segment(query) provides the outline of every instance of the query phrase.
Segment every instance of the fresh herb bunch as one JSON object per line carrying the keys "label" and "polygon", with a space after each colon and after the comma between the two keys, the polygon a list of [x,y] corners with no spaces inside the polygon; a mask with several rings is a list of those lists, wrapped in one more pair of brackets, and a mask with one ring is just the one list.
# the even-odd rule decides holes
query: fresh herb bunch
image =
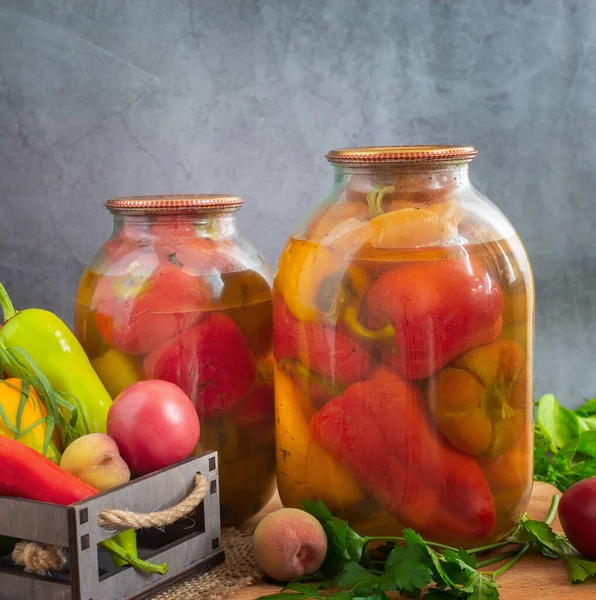
{"label": "fresh herb bunch", "polygon": [[534,443],[534,478],[553,485],[562,492],[566,491],[570,486],[579,481],[596,475],[596,397],[574,411],[559,405],[554,395],[549,394],[540,398],[537,404]]}
{"label": "fresh herb bunch", "polygon": [[[463,599],[476,600],[495,600],[499,598],[497,577],[516,564],[529,549],[533,548],[550,558],[564,558],[567,562],[572,583],[579,583],[596,574],[596,562],[581,558],[569,543],[566,537],[553,532],[550,525],[556,513],[559,498],[555,495],[545,522],[522,518],[505,541],[469,550],[465,550],[427,541],[411,529],[404,530],[403,537],[377,537],[361,536],[343,520],[333,516],[322,501],[302,500],[304,510],[317,518],[324,528],[328,542],[327,556],[318,574],[288,583],[280,593],[265,597],[270,600],[388,600],[387,592],[397,592],[403,596],[433,600]],[[376,551],[376,555],[370,556],[368,549],[370,542],[384,542]],[[498,569],[490,572],[478,570],[500,562],[506,563]],[[478,555],[497,550],[503,551],[484,560],[479,560]]]}

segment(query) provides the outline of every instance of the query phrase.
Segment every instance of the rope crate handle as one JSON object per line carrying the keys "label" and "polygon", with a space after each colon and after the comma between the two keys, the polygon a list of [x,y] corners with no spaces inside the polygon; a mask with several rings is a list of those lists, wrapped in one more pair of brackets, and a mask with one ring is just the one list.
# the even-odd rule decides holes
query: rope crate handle
{"label": "rope crate handle", "polygon": [[164,510],[147,513],[138,513],[131,511],[116,509],[103,509],[98,516],[98,525],[105,527],[111,526],[120,529],[140,529],[164,527],[173,523],[193,512],[203,500],[209,488],[209,482],[201,473],[196,473],[194,477],[194,488],[189,495],[177,504]]}

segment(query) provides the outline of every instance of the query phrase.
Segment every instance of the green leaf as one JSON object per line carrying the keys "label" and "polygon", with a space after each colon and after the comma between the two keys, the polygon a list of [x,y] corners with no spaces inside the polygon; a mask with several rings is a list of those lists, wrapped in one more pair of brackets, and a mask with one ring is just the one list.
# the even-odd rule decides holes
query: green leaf
{"label": "green leaf", "polygon": [[469,580],[470,576],[475,570],[475,559],[464,550],[455,551],[444,549],[442,553],[441,563],[450,580],[456,584],[465,585]]}
{"label": "green leaf", "polygon": [[578,557],[570,556],[565,557],[569,571],[570,583],[580,583],[591,577],[596,577],[596,561],[594,561]]}
{"label": "green leaf", "polygon": [[538,403],[536,419],[541,432],[551,443],[554,449],[560,448],[570,441],[578,437],[581,431],[580,420],[577,414],[559,404],[553,394],[548,394],[541,397]]}
{"label": "green leaf", "polygon": [[581,433],[577,441],[576,448],[576,452],[582,453],[594,458],[596,457],[596,430],[592,431],[585,431]]}
{"label": "green leaf", "polygon": [[370,568],[372,563],[367,556],[363,557],[363,551],[370,539],[360,535],[349,526],[347,522],[332,515],[322,500],[313,501],[308,499],[301,499],[305,511],[315,517],[322,525],[327,537],[328,545],[327,556],[320,571],[326,576],[334,576],[342,570],[345,563],[352,561],[358,562],[362,559]]}
{"label": "green leaf", "polygon": [[512,543],[532,543],[544,555],[550,558],[558,558],[561,556],[575,556],[577,553],[565,536],[555,533],[549,525],[543,521],[538,521],[531,519],[521,519],[506,540]]}
{"label": "green leaf", "polygon": [[378,585],[379,581],[379,577],[369,571],[358,563],[356,562],[349,562],[344,565],[343,570],[338,576],[335,581],[338,588],[350,588],[356,584],[371,583]]}
{"label": "green leaf", "polygon": [[470,577],[466,585],[461,588],[464,591],[470,592],[467,600],[498,600],[499,596],[498,588],[499,584],[493,580],[476,570]]}
{"label": "green leaf", "polygon": [[385,574],[395,582],[395,586],[389,589],[400,591],[400,593],[418,597],[422,589],[430,584],[433,578],[433,572],[431,568],[431,560],[424,545],[416,544],[417,545],[398,546],[393,549],[387,559],[385,566]]}
{"label": "green leaf", "polygon": [[593,398],[574,411],[578,416],[584,417],[588,417],[594,415],[596,416],[596,398]]}
{"label": "green leaf", "polygon": [[326,522],[334,518],[332,514],[321,499],[318,499],[316,502],[311,499],[305,498],[307,499],[301,499],[300,501],[304,510],[313,516],[322,523]]}

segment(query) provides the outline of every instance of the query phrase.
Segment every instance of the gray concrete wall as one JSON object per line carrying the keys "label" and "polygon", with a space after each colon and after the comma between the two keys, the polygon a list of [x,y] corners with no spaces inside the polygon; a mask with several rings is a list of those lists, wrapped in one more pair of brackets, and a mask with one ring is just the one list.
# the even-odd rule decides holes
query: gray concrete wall
{"label": "gray concrete wall", "polygon": [[596,277],[594,140],[596,135],[596,2],[575,0],[0,0],[0,277],[20,306],[46,306],[70,320],[74,293],[84,265],[107,236],[111,221],[101,204],[110,195],[222,191],[244,195],[248,203],[239,216],[243,230],[273,264],[292,226],[328,187],[331,173],[322,156],[331,147],[374,144],[470,143],[482,151],[472,167],[474,180],[507,214],[521,233],[534,265],[538,295],[537,394],[553,390],[570,406],[596,393]]}

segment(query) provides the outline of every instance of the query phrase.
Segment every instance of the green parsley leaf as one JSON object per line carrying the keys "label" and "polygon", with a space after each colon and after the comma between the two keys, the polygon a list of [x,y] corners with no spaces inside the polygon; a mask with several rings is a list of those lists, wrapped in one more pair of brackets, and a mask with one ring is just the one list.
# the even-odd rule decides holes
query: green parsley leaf
{"label": "green parsley leaf", "polygon": [[432,582],[433,576],[433,572],[430,567],[431,561],[426,549],[423,545],[418,544],[414,545],[397,546],[390,553],[385,564],[385,574],[395,582],[395,586],[388,589],[399,591],[401,594],[419,597],[421,590]]}
{"label": "green parsley leaf", "polygon": [[545,556],[556,559],[562,556],[575,556],[577,553],[565,536],[555,533],[549,525],[543,521],[538,521],[527,518],[522,518],[507,538],[507,541],[520,544],[531,543]]}
{"label": "green parsley leaf", "polygon": [[318,499],[316,502],[311,499],[301,499],[301,503],[305,511],[313,516],[322,523],[327,521],[333,519],[333,516],[322,500]]}
{"label": "green parsley leaf", "polygon": [[573,583],[580,583],[591,577],[596,577],[596,561],[586,559],[574,556],[566,556],[565,559],[567,563],[569,571],[570,581]]}
{"label": "green parsley leaf", "polygon": [[322,525],[328,539],[328,549],[326,558],[321,568],[321,572],[326,576],[334,576],[341,571],[345,564],[352,561],[358,562],[362,559],[366,567],[371,568],[372,563],[366,554],[362,554],[369,540],[365,537],[361,536],[349,526],[347,522],[332,515],[322,500],[313,501],[309,499],[301,499],[304,510],[316,518]]}
{"label": "green parsley leaf", "polygon": [[461,588],[464,591],[470,592],[467,600],[498,600],[499,596],[498,590],[499,584],[485,575],[478,571],[475,571],[470,577],[466,585]]}
{"label": "green parsley leaf", "polygon": [[343,570],[337,577],[335,581],[338,588],[350,588],[358,584],[374,584],[374,586],[379,586],[379,577],[369,571],[358,563],[356,562],[350,562],[345,564],[344,565]]}

